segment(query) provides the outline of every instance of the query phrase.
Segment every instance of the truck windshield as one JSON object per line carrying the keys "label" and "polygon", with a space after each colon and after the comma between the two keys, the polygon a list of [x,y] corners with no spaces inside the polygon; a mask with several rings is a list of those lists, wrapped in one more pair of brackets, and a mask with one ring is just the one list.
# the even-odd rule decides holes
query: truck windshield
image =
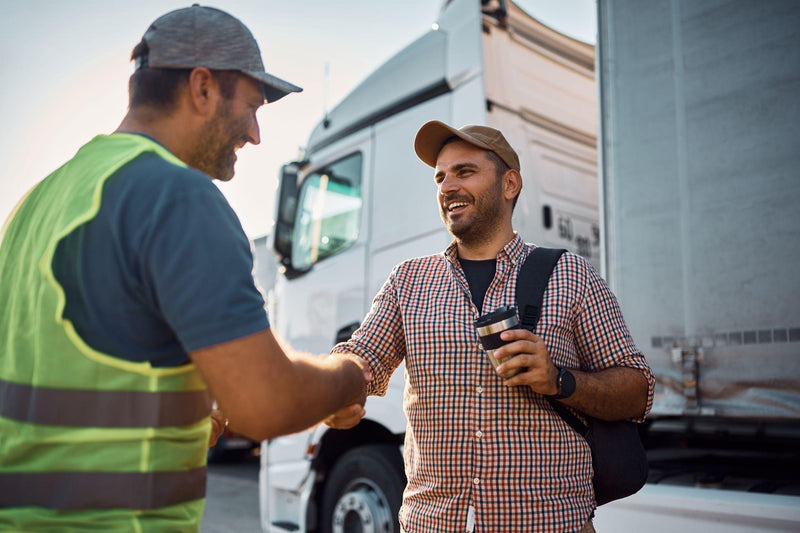
{"label": "truck windshield", "polygon": [[306,270],[316,263],[345,249],[357,239],[359,230],[362,203],[361,194],[361,178],[362,156],[359,152],[323,168],[317,169],[306,177],[301,186],[293,236],[292,268],[299,270]]}

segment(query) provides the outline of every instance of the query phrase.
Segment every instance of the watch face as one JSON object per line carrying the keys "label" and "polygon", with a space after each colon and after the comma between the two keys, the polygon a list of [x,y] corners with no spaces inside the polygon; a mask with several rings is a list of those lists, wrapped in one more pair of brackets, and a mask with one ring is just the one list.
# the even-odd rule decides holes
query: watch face
{"label": "watch face", "polygon": [[559,381],[560,386],[559,395],[562,398],[566,398],[570,396],[574,393],[576,386],[574,375],[570,371],[562,368]]}

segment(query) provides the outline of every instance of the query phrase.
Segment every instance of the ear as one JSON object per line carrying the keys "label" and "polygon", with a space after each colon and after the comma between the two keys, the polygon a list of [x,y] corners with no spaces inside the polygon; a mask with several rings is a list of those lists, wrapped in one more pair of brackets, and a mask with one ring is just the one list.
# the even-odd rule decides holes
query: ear
{"label": "ear", "polygon": [[502,181],[504,198],[508,200],[512,200],[518,196],[522,188],[522,179],[520,173],[514,169],[510,169],[502,176]]}
{"label": "ear", "polygon": [[188,82],[188,96],[194,110],[203,115],[208,115],[212,114],[216,111],[217,101],[220,95],[217,82],[210,70],[204,67],[193,68],[190,74]]}

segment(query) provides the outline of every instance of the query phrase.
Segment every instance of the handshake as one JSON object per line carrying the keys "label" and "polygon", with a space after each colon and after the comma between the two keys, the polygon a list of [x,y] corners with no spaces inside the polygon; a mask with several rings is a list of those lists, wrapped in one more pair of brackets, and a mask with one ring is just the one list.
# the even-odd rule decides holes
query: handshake
{"label": "handshake", "polygon": [[[353,427],[359,423],[366,413],[364,406],[366,401],[366,389],[364,395],[356,401],[341,408],[323,420],[324,424],[333,429],[348,429]],[[371,381],[372,377],[371,371],[366,361],[362,358],[353,354],[338,354],[330,357],[342,357],[351,360],[360,368],[363,373],[365,383]]]}
{"label": "handshake", "polygon": [[[353,354],[337,354],[325,357],[296,353],[275,343],[264,359],[259,358],[251,367],[239,366],[222,381],[218,374],[208,381],[219,408],[212,411],[209,445],[213,446],[228,426],[233,430],[257,441],[267,440],[306,429],[322,422],[332,428],[345,429],[355,426],[364,417],[368,383],[372,378],[371,369],[364,359]],[[258,388],[242,386],[246,383],[259,383]],[[268,346],[275,337],[266,339]]]}

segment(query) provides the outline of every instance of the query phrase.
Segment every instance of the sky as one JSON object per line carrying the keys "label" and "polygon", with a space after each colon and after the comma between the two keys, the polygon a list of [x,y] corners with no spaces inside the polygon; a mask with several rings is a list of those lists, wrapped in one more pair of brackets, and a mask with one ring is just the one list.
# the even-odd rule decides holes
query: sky
{"label": "sky", "polygon": [[[168,11],[192,4],[186,0],[0,0],[0,159],[3,169],[0,178],[0,222],[5,220],[19,199],[35,184],[75,154],[79,147],[96,135],[114,131],[127,109],[127,81],[134,68],[129,54],[151,22]],[[331,108],[377,67],[429,29],[437,17],[442,0],[211,0],[200,3],[225,10],[245,22],[258,41],[267,72],[303,87],[304,91],[263,107],[258,112],[262,143],[239,150],[234,180],[219,185],[252,239],[270,231],[278,172],[282,164],[295,159],[324,110]],[[577,39],[594,44],[596,32],[596,0],[520,0],[516,3],[542,22]]]}

